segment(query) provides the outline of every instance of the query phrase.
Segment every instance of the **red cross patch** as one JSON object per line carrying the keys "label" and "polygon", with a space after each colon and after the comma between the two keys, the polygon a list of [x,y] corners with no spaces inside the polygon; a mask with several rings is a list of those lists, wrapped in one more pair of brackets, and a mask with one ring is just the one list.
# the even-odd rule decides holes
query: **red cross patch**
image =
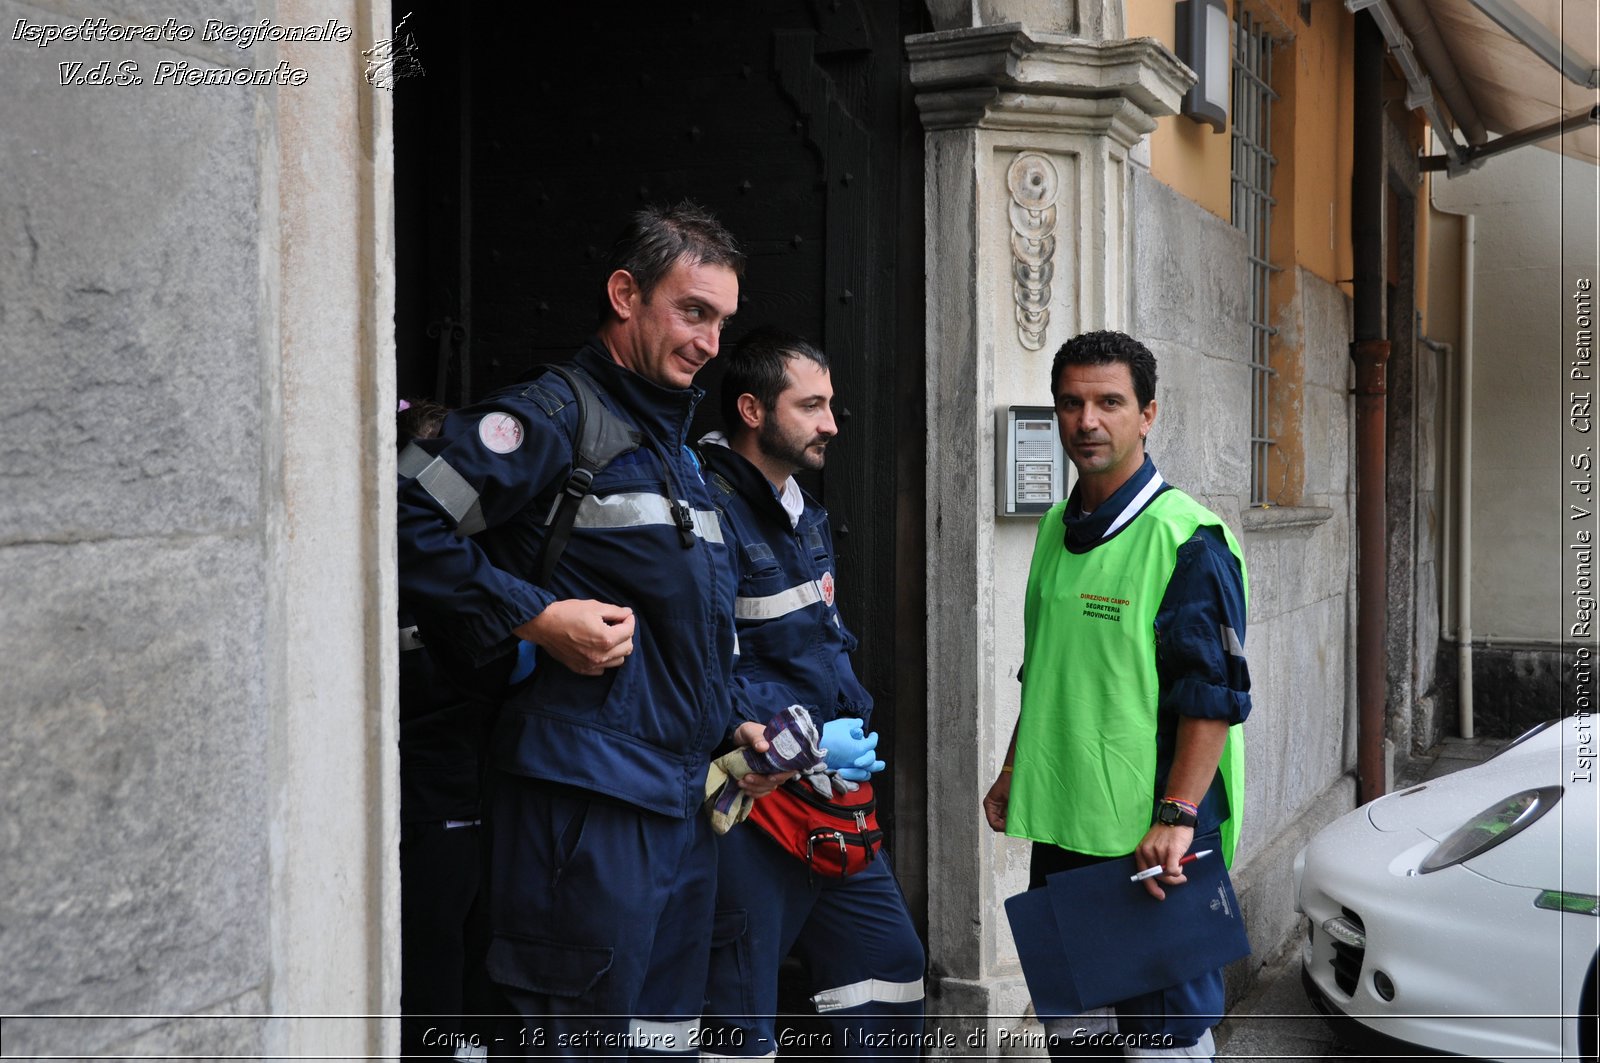
{"label": "red cross patch", "polygon": [[481,419],[478,426],[479,439],[487,449],[494,453],[503,455],[515,452],[523,443],[523,427],[515,417],[501,412],[491,412]]}
{"label": "red cross patch", "polygon": [[834,603],[835,598],[834,577],[830,570],[824,574],[819,581],[819,586],[824,603],[831,607]]}

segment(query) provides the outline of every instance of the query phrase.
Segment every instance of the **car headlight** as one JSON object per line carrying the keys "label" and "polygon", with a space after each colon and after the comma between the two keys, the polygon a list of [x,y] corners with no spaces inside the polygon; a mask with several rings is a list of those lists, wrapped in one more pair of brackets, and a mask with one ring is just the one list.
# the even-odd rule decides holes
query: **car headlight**
{"label": "car headlight", "polygon": [[1548,786],[1519,792],[1483,810],[1445,838],[1419,865],[1419,873],[1426,874],[1460,863],[1486,852],[1524,830],[1556,805],[1565,790],[1560,786]]}

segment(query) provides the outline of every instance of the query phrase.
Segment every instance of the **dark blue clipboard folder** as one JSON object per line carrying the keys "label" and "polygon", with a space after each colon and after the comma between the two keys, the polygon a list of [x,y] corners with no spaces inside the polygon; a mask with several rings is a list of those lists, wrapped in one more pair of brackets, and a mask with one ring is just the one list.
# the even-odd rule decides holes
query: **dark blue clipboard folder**
{"label": "dark blue clipboard folder", "polygon": [[1141,884],[1128,880],[1138,869],[1130,856],[1048,876],[1045,887],[1011,897],[1004,902],[1035,1011],[1043,1019],[1072,1016],[1144,993],[1182,983],[1249,954],[1250,950],[1239,905],[1222,859],[1216,855],[1189,864],[1184,870],[1188,881],[1182,886],[1165,886],[1166,901],[1156,901]]}

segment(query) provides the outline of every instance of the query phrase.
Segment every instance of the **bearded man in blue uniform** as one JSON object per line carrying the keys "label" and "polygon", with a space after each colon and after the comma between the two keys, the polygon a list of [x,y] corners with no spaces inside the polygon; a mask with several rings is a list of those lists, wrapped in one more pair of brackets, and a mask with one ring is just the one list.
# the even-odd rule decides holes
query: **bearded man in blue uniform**
{"label": "bearded man in blue uniform", "polygon": [[[794,473],[822,468],[828,443],[836,435],[828,361],[821,351],[797,336],[766,329],[749,335],[725,361],[721,408],[726,433],[708,436],[701,447],[737,569],[738,677],[750,689],[750,705],[801,704],[813,716],[835,774],[820,786],[870,786],[869,776],[883,767],[868,729],[874,701],[854,674],[849,655],[858,643],[842,621],[835,599],[834,551],[826,511],[794,481]],[[904,1054],[922,1029],[924,953],[884,852],[849,877],[822,876],[751,822],[720,836],[714,946],[707,995],[707,1051],[748,1058],[774,1054],[779,963],[792,951],[805,962],[814,1004],[829,1029],[828,1046],[840,1055]],[[797,799],[782,790],[766,802]]]}
{"label": "bearded man in blue uniform", "polygon": [[[1051,382],[1060,438],[1079,476],[1071,495],[1041,519],[1026,592],[1022,711],[1000,774],[981,804],[991,829],[1033,841],[1030,887],[1041,887],[1049,874],[1132,854],[1139,869],[1165,869],[1142,884],[1158,901],[1187,881],[1179,862],[1187,852],[1216,849],[1231,866],[1243,810],[1242,722],[1251,708],[1245,658],[1246,582],[1241,549],[1223,521],[1163,479],[1144,449],[1155,415],[1156,359],[1142,343],[1118,331],[1081,334],[1062,346],[1053,360]],[[1076,1041],[1073,1032],[1106,1033],[1113,1021],[1130,1058],[1211,1058],[1211,1028],[1224,1012],[1222,972],[1218,969],[1193,980],[1116,1004],[1111,1015],[1049,1023],[1051,1056],[1102,1055],[1105,1042]]]}
{"label": "bearded man in blue uniform", "polygon": [[[688,203],[637,213],[611,253],[599,329],[569,363],[640,444],[603,467],[582,495],[563,553],[547,580],[534,582],[558,501],[572,488],[580,406],[567,380],[548,372],[448,416],[436,446],[408,464],[397,495],[402,600],[414,613],[429,646],[463,667],[510,666],[522,641],[537,646],[537,666],[508,689],[491,739],[488,817],[491,841],[489,973],[525,1021],[503,1047],[536,1056],[696,1052],[711,927],[717,852],[701,804],[710,751],[730,737],[764,749],[759,724],[735,727],[733,573],[713,497],[685,440],[701,392],[691,380],[718,353],[720,332],[736,310],[743,258],[731,236],[707,211]],[[757,794],[773,783],[754,774],[743,785]]]}

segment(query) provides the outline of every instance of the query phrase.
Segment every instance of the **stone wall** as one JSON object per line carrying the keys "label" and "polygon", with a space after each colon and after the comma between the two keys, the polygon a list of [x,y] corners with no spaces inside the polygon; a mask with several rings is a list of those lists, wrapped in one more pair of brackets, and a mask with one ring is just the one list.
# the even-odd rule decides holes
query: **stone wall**
{"label": "stone wall", "polygon": [[[113,27],[321,24],[329,12],[294,3],[37,4],[0,0],[0,97],[7,101],[0,129],[0,410],[10,431],[0,521],[0,658],[6,661],[0,750],[0,1014],[65,1016],[5,1021],[8,1054],[238,1055],[381,1052],[392,1033],[382,1021],[296,1023],[275,1016],[393,1012],[394,945],[381,931],[393,915],[393,661],[392,522],[380,487],[393,477],[391,276],[385,101],[363,81],[361,52],[389,19],[386,3],[346,5],[337,14],[349,41],[239,47],[223,41],[18,41],[16,26],[76,27],[101,16]],[[157,85],[162,62],[203,70],[304,69],[302,86]],[[142,78],[142,84],[63,84],[63,63]]]}
{"label": "stone wall", "polygon": [[1447,442],[1444,436],[1448,397],[1444,385],[1444,352],[1431,343],[1418,345],[1416,372],[1416,464],[1414,497],[1416,540],[1416,556],[1413,576],[1414,638],[1410,648],[1412,692],[1409,753],[1423,753],[1455,729],[1454,719],[1448,718],[1440,690],[1444,678],[1438,670],[1442,624],[1441,557],[1443,546],[1441,467]]}
{"label": "stone wall", "polygon": [[[268,579],[258,246],[262,238],[260,154],[253,93],[59,85],[58,62],[135,61],[148,72],[174,52],[153,45],[55,44],[44,50],[6,40],[0,72],[8,119],[0,125],[0,214],[6,221],[1,254],[0,409],[13,440],[4,475],[7,503],[0,511],[0,657],[7,661],[6,711],[0,714],[0,782],[6,826],[0,844],[0,1012],[123,1013],[264,1012],[269,955],[265,594]],[[85,1026],[7,1023],[7,1051],[96,1051],[124,1045],[154,1019]],[[258,1022],[221,1024],[205,1052],[246,1052],[260,1037]],[[70,21],[34,6],[0,2],[3,25]],[[215,17],[245,19],[254,6],[234,4]]]}

